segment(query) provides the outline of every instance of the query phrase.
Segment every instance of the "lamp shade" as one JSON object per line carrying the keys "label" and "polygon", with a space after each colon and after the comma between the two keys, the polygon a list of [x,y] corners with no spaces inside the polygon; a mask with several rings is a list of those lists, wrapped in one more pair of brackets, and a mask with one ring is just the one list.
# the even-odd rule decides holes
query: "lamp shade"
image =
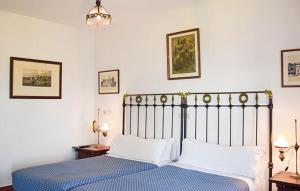
{"label": "lamp shade", "polygon": [[106,133],[110,130],[108,124],[106,123],[105,122],[101,128],[101,131]]}
{"label": "lamp shade", "polygon": [[87,15],[86,18],[86,24],[96,26],[108,25],[111,24],[112,19],[111,15],[107,12],[103,6],[101,6],[101,2],[98,0],[96,2],[96,6],[93,7]]}
{"label": "lamp shade", "polygon": [[285,140],[283,136],[279,136],[277,140],[274,142],[274,146],[277,148],[288,148],[289,147],[289,143]]}

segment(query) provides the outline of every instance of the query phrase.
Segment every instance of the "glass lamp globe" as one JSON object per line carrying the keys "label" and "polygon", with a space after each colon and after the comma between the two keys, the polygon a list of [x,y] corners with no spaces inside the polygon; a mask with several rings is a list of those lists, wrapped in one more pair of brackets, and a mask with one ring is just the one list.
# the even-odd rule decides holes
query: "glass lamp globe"
{"label": "glass lamp globe", "polygon": [[105,122],[101,128],[101,132],[102,132],[104,137],[106,137],[110,129],[107,123],[106,124]]}
{"label": "glass lamp globe", "polygon": [[277,148],[283,148],[284,149],[289,147],[289,143],[285,140],[283,136],[279,136],[277,140],[274,142],[274,146]]}
{"label": "glass lamp globe", "polygon": [[111,24],[112,18],[112,16],[107,12],[103,6],[101,6],[101,1],[99,0],[96,1],[96,6],[93,7],[87,15],[86,18],[86,23],[87,25],[98,26],[96,27],[100,26],[107,25]]}

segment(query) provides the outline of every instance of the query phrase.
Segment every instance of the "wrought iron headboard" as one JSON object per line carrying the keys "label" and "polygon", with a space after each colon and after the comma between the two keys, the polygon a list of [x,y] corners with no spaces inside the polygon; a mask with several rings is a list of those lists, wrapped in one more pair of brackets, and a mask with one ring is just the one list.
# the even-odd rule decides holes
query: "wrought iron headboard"
{"label": "wrought iron headboard", "polygon": [[[183,116],[182,97],[181,93],[164,93],[162,94],[125,94],[123,97],[123,123],[122,134],[132,134],[134,129],[133,120],[137,120],[136,123],[136,136],[140,137],[149,138],[149,128],[152,128],[153,138],[166,138],[166,132],[165,134],[166,126],[166,114],[168,111],[171,116],[171,120],[170,129],[171,127],[170,137],[174,137],[174,120],[176,116],[174,111],[177,110],[181,113],[180,116],[180,140],[184,139],[182,138],[183,125]],[[152,127],[150,127],[148,122],[150,117],[152,117],[153,123]],[[139,130],[144,129],[144,133],[142,136]],[[141,110],[145,110],[143,114],[141,114]],[[158,123],[158,121],[161,117],[161,122]],[[140,124],[143,118],[143,124]],[[132,113],[135,108],[136,112]],[[151,112],[153,116],[150,116],[150,112]],[[161,115],[158,115],[159,110]],[[162,131],[158,132],[159,128]],[[127,116],[129,119],[126,121]],[[127,108],[130,111],[126,111]]]}
{"label": "wrought iron headboard", "polygon": [[[216,143],[220,145],[220,112],[221,108],[227,108],[227,112],[229,112],[229,130],[228,145],[232,147],[232,128],[233,108],[241,108],[242,136],[241,145],[245,147],[245,112],[246,108],[253,108],[255,111],[254,117],[255,119],[255,145],[258,146],[259,114],[259,110],[262,108],[266,108],[268,113],[268,126],[269,124],[268,133],[269,134],[268,141],[268,146],[269,152],[268,159],[269,177],[273,176],[272,175],[273,164],[272,159],[272,120],[273,100],[273,96],[271,90],[267,90],[263,91],[255,91],[233,92],[199,92],[185,93],[183,101],[183,108],[184,138],[188,137],[187,136],[187,131],[193,129],[194,138],[197,139],[197,129],[199,128],[198,121],[198,111],[201,107],[204,113],[205,117],[205,136],[205,141],[208,142],[209,125],[208,124],[209,110],[213,108],[216,112],[217,124],[216,122],[217,130]],[[188,126],[188,120],[190,112],[187,110],[194,110],[195,119],[193,122],[194,124]],[[269,182],[269,190],[271,191],[272,186]],[[250,95],[252,99],[250,102]]]}
{"label": "wrought iron headboard", "polygon": [[[140,130],[144,128],[144,135],[141,137],[148,138],[149,126],[148,122],[149,116],[149,112],[152,112],[153,125],[152,126],[153,138],[165,138],[165,123],[166,119],[165,114],[168,107],[171,114],[171,137],[174,137],[174,122],[176,117],[175,110],[179,110],[180,126],[180,154],[182,149],[182,140],[187,137],[188,123],[189,116],[188,113],[188,109],[194,109],[195,120],[193,125],[194,127],[194,137],[197,138],[197,128],[198,126],[197,113],[200,107],[205,110],[205,141],[208,142],[208,122],[209,110],[213,108],[217,109],[217,144],[220,144],[220,112],[221,108],[228,108],[229,116],[229,146],[232,146],[232,126],[233,108],[241,108],[242,116],[242,138],[241,145],[245,146],[245,112],[246,108],[253,108],[255,111],[255,145],[258,145],[259,113],[258,111],[262,108],[266,108],[268,111],[268,135],[269,133],[268,142],[269,153],[268,158],[269,177],[273,176],[272,175],[273,164],[272,159],[272,126],[273,96],[270,90],[263,91],[254,91],[232,92],[203,92],[173,93],[151,94],[125,94],[123,97],[123,121],[122,134],[133,134],[133,115],[136,114],[136,135],[141,136]],[[158,119],[157,114],[160,107],[161,111],[161,120],[160,124],[161,128],[160,136],[157,135],[159,128],[157,124]],[[249,97],[254,95],[254,100],[250,104]],[[269,182],[269,191],[272,189],[272,184]],[[142,117],[140,112],[143,107],[144,113]],[[145,119],[144,122],[141,126],[141,118]],[[202,102],[198,100],[202,98]],[[132,111],[136,108],[136,112]],[[129,117],[128,121],[125,117]],[[130,111],[126,112],[127,108]],[[226,98],[224,103],[224,97]]]}

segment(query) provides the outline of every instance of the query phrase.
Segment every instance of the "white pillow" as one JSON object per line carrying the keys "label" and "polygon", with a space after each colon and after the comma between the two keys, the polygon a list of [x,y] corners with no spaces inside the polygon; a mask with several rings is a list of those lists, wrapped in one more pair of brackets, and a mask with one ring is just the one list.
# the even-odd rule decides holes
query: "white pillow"
{"label": "white pillow", "polygon": [[162,156],[161,161],[172,161],[173,159],[172,151],[173,152],[174,152],[173,149],[174,142],[174,138],[169,138],[171,139],[162,139],[164,140],[168,141],[167,142],[165,149],[163,152]]}
{"label": "white pillow", "polygon": [[268,158],[265,151],[266,150],[268,149],[260,149],[262,150],[262,154],[258,157],[257,158],[257,162],[256,175],[255,184],[256,190],[268,190],[266,189],[267,187],[265,186],[268,186],[268,181],[266,181],[269,177],[267,163],[268,165]]}
{"label": "white pillow", "polygon": [[162,162],[162,157],[167,145],[167,140],[161,139],[149,139],[139,138],[135,136],[127,135],[123,135],[116,137],[113,141],[110,150],[108,153],[112,155],[132,159],[140,160],[149,162],[158,163]]}
{"label": "white pillow", "polygon": [[182,164],[192,165],[200,168],[205,169],[227,173],[235,175],[245,176],[250,178],[255,179],[256,177],[257,164],[261,154],[264,152],[258,147],[239,147],[231,146],[233,147],[226,146],[216,145],[204,143],[196,140],[185,139],[183,142],[183,147],[182,154],[178,162]]}

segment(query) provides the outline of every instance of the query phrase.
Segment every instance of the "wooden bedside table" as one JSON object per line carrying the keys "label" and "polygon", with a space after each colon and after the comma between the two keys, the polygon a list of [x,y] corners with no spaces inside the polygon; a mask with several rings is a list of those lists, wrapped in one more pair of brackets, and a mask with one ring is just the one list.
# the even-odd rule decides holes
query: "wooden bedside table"
{"label": "wooden bedside table", "polygon": [[77,146],[72,148],[77,152],[76,159],[80,159],[92,157],[99,156],[106,154],[107,154],[107,151],[109,151],[110,147],[108,146],[89,145],[84,146]]}
{"label": "wooden bedside table", "polygon": [[276,174],[271,178],[268,180],[272,183],[275,183],[277,187],[278,191],[300,191],[300,182],[299,178],[298,180],[290,178],[291,175],[295,175],[295,173],[285,172],[280,172]]}

